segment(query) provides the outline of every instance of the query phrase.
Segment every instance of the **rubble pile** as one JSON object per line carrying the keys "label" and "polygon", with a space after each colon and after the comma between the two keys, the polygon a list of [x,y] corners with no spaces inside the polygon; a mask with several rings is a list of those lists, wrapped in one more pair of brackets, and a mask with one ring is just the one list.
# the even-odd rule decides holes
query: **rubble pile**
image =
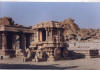
{"label": "rubble pile", "polygon": [[79,37],[81,39],[79,40],[83,40],[94,39],[98,39],[100,36],[100,29],[94,29],[90,28],[86,29],[82,29],[76,24],[75,23],[73,19],[71,18],[69,18],[60,23],[62,24],[64,29],[66,29],[64,31],[64,35],[67,41],[70,40],[78,40]]}
{"label": "rubble pile", "polygon": [[14,23],[15,22],[11,19],[13,18],[7,17],[2,17],[4,18],[0,18],[0,25],[13,25]]}
{"label": "rubble pile", "polygon": [[74,20],[75,19],[69,18],[60,23],[62,24],[64,29],[66,29],[64,31],[64,35],[66,40],[71,40],[76,39],[77,33],[80,29],[78,25],[76,24],[75,24]]}

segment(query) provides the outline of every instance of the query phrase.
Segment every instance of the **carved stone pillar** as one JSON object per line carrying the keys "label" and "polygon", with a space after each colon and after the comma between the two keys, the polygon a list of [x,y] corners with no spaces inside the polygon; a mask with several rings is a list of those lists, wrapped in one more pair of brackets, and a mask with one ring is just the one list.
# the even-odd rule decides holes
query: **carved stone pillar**
{"label": "carved stone pillar", "polygon": [[58,34],[58,42],[60,42],[60,36],[61,38],[60,33],[61,31],[59,29]]}
{"label": "carved stone pillar", "polygon": [[0,49],[2,49],[2,35],[0,33]]}
{"label": "carved stone pillar", "polygon": [[36,35],[37,39],[36,39],[38,43],[38,32],[37,30]]}
{"label": "carved stone pillar", "polygon": [[40,31],[38,29],[37,34],[38,43],[40,40]]}
{"label": "carved stone pillar", "polygon": [[41,42],[43,38],[42,39],[43,35],[42,37],[42,31],[39,31],[39,36],[40,40],[39,41]]}
{"label": "carved stone pillar", "polygon": [[13,49],[16,50],[17,44],[16,37],[17,37],[15,33],[13,36],[13,42],[12,40],[13,44],[12,42],[13,46]]}
{"label": "carved stone pillar", "polygon": [[26,49],[26,36],[25,34],[23,38],[24,42],[24,49]]}
{"label": "carved stone pillar", "polygon": [[48,41],[48,29],[46,29],[46,41]]}
{"label": "carved stone pillar", "polygon": [[52,28],[50,32],[51,32],[50,36],[51,34],[51,42],[53,39],[53,30]]}
{"label": "carved stone pillar", "polygon": [[7,48],[7,34],[6,33],[2,33],[2,50],[6,50]]}

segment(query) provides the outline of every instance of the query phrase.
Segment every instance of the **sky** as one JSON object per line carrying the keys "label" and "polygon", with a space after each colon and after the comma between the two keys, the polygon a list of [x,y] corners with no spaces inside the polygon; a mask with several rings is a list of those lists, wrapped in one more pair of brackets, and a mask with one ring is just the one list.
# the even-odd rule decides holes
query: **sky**
{"label": "sky", "polygon": [[58,21],[62,21],[69,18],[70,17],[74,19],[76,24],[79,25],[80,28],[100,28],[100,3],[99,3],[94,2],[96,3],[77,2],[73,3],[75,2],[0,2],[0,17],[6,16],[8,17],[12,17],[15,22],[15,23],[24,25],[25,26],[34,26],[32,25],[37,24],[44,21],[53,21],[51,20]]}

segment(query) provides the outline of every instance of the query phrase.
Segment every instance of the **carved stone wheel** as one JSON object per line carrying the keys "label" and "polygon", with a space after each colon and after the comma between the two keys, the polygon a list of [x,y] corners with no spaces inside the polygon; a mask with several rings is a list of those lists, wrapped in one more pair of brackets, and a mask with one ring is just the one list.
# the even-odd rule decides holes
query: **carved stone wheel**
{"label": "carved stone wheel", "polygon": [[61,58],[61,48],[55,48],[54,51],[54,56],[56,60]]}
{"label": "carved stone wheel", "polygon": [[26,58],[31,58],[32,54],[30,49],[28,47],[26,50],[26,56],[27,54]]}
{"label": "carved stone wheel", "polygon": [[67,58],[68,56],[68,51],[65,47],[63,50],[62,56],[63,55],[64,58]]}

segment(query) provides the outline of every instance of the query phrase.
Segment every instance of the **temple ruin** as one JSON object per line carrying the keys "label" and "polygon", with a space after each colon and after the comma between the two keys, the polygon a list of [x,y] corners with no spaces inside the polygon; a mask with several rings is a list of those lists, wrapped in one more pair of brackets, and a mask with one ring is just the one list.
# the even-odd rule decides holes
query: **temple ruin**
{"label": "temple ruin", "polygon": [[23,27],[22,25],[14,24],[13,20],[11,18],[5,17],[3,18],[1,18],[0,21],[0,56],[4,58],[4,57],[8,56],[13,57],[11,56],[15,56],[16,50],[19,49],[24,49],[29,48],[30,43],[31,39],[31,34],[32,36],[33,30],[31,28],[27,27]]}
{"label": "temple ruin", "polygon": [[30,61],[28,60],[35,61],[49,61],[53,60],[66,59],[72,56],[68,56],[71,55],[70,51],[75,52],[73,53],[78,53],[82,54],[86,56],[98,56],[100,55],[99,51],[100,41],[99,43],[100,37],[100,29],[82,29],[76,24],[72,18],[67,18],[69,19],[60,22],[54,21],[40,22],[42,23],[34,25],[31,27],[26,27],[22,25],[16,24],[14,22],[12,18],[8,17],[2,17],[4,18],[0,18],[0,57],[1,59],[8,58],[15,58],[19,56],[21,56],[23,59],[23,61]]}

